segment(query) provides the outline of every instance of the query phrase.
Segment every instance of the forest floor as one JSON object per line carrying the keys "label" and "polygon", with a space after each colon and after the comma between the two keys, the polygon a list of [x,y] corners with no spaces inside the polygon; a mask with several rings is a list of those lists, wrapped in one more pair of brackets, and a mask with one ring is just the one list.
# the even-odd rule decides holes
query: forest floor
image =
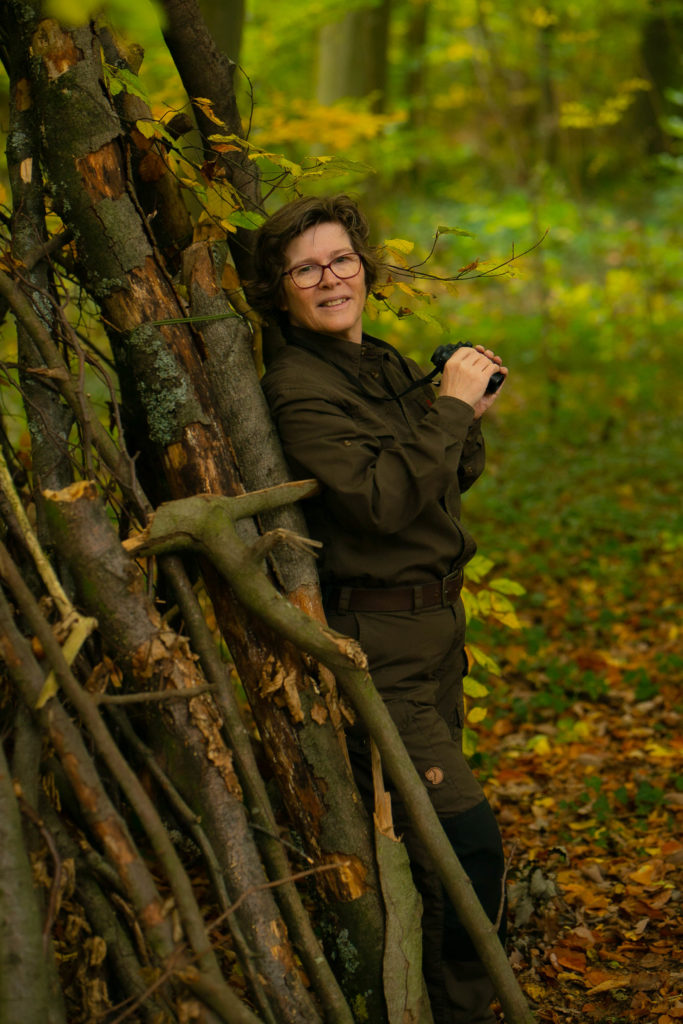
{"label": "forest floor", "polygon": [[[540,481],[528,448],[522,457],[538,489],[547,478],[546,501],[533,500],[518,482],[489,484],[473,507],[489,510],[478,536],[491,549],[505,545],[504,574],[524,584],[527,594],[514,600],[523,627],[516,631],[474,623],[474,636],[497,658],[503,674],[487,700],[487,724],[478,726],[477,764],[501,826],[507,856],[511,961],[539,1023],[672,1024],[683,1019],[683,661],[682,637],[683,573],[679,527],[680,485],[665,452],[646,465],[647,488],[619,475],[618,458],[610,473],[586,476],[575,453],[558,451],[555,464]],[[573,486],[582,473],[595,485]],[[650,494],[647,512],[636,496]]]}

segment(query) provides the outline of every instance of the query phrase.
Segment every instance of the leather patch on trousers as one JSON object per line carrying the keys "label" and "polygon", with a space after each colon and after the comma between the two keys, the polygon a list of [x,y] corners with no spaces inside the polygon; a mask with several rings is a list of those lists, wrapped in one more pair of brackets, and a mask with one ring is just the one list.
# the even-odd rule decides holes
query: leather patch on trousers
{"label": "leather patch on trousers", "polygon": [[444,772],[440,767],[434,766],[426,770],[424,774],[428,781],[433,785],[439,785],[444,780]]}

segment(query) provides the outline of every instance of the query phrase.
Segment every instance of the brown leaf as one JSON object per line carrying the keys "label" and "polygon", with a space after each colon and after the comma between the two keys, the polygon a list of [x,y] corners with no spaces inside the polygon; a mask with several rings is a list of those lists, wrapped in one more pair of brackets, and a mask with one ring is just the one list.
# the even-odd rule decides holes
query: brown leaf
{"label": "brown leaf", "polygon": [[584,953],[576,950],[565,948],[556,948],[554,951],[557,961],[560,965],[574,971],[581,973],[585,972],[586,968],[586,957]]}
{"label": "brown leaf", "polygon": [[328,719],[328,713],[327,709],[323,704],[316,702],[311,709],[311,717],[317,724],[322,724]]}
{"label": "brown leaf", "polygon": [[631,974],[625,974],[617,975],[609,974],[611,975],[589,989],[588,994],[591,995],[601,992],[630,987],[631,979]]}

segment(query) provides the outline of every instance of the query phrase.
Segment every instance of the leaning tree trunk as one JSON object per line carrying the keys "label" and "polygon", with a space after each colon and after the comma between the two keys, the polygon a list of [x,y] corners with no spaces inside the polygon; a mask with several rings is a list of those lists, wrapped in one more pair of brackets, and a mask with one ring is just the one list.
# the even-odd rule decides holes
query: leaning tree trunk
{"label": "leaning tree trunk", "polygon": [[[156,446],[171,495],[241,492],[242,483],[231,445],[216,418],[204,367],[205,349],[200,335],[183,323],[154,327],[154,321],[183,317],[185,311],[159,259],[148,224],[141,215],[126,170],[126,139],[102,83],[99,42],[88,28],[67,32],[53,20],[38,22],[31,38],[34,97],[44,137],[43,157],[61,215],[75,235],[80,280],[103,308],[116,358],[136,383],[138,404],[145,410],[147,433]],[[290,815],[316,863],[325,864],[342,856],[352,864],[347,872],[321,874],[329,904],[336,918],[332,937],[345,937],[337,952],[347,998],[371,993],[370,1017],[381,1022],[385,1012],[381,991],[382,913],[367,822],[330,717],[324,712],[317,666],[246,613],[227,586],[208,570],[206,578],[220,623],[251,702]]]}
{"label": "leaning tree trunk", "polygon": [[19,811],[2,745],[0,743],[0,1021],[43,1021],[57,1024],[64,1021],[63,1008],[56,1004],[49,988],[42,932],[42,923],[33,883],[31,867],[24,844]]}
{"label": "leaning tree trunk", "polygon": [[[211,697],[200,692],[193,698],[164,702],[162,713],[146,725],[150,744],[160,753],[166,772],[200,820],[219,864],[229,903],[237,905],[229,920],[246,975],[264,1012],[274,1014],[276,1021],[309,1024],[321,1020],[295,969],[294,955],[252,839],[231,752],[222,739],[220,716]],[[185,640],[165,625],[145,591],[145,579],[139,567],[126,555],[100,501],[95,486],[78,484],[61,492],[46,492],[47,511],[54,543],[72,571],[81,603],[97,620],[107,648],[136,690],[196,690],[206,682]],[[253,969],[253,957],[258,960],[258,971]]]}

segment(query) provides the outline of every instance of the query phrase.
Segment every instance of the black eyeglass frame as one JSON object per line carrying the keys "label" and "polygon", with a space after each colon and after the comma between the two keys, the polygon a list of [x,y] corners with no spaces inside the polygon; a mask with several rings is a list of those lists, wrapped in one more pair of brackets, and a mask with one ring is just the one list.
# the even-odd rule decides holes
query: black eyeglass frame
{"label": "black eyeglass frame", "polygon": [[[282,277],[288,276],[294,285],[300,290],[308,290],[318,286],[322,281],[326,270],[330,269],[333,274],[340,280],[350,280],[357,276],[360,272],[363,266],[363,260],[361,254],[354,251],[348,251],[350,252],[340,253],[336,256],[328,263],[323,265],[311,263],[304,263],[283,272]],[[317,266],[320,271],[320,275],[318,279],[315,283],[307,285],[299,285],[292,275],[298,270],[307,266]],[[352,255],[358,259],[358,267],[353,273],[346,275],[341,275],[333,268],[333,264],[338,260]]]}

